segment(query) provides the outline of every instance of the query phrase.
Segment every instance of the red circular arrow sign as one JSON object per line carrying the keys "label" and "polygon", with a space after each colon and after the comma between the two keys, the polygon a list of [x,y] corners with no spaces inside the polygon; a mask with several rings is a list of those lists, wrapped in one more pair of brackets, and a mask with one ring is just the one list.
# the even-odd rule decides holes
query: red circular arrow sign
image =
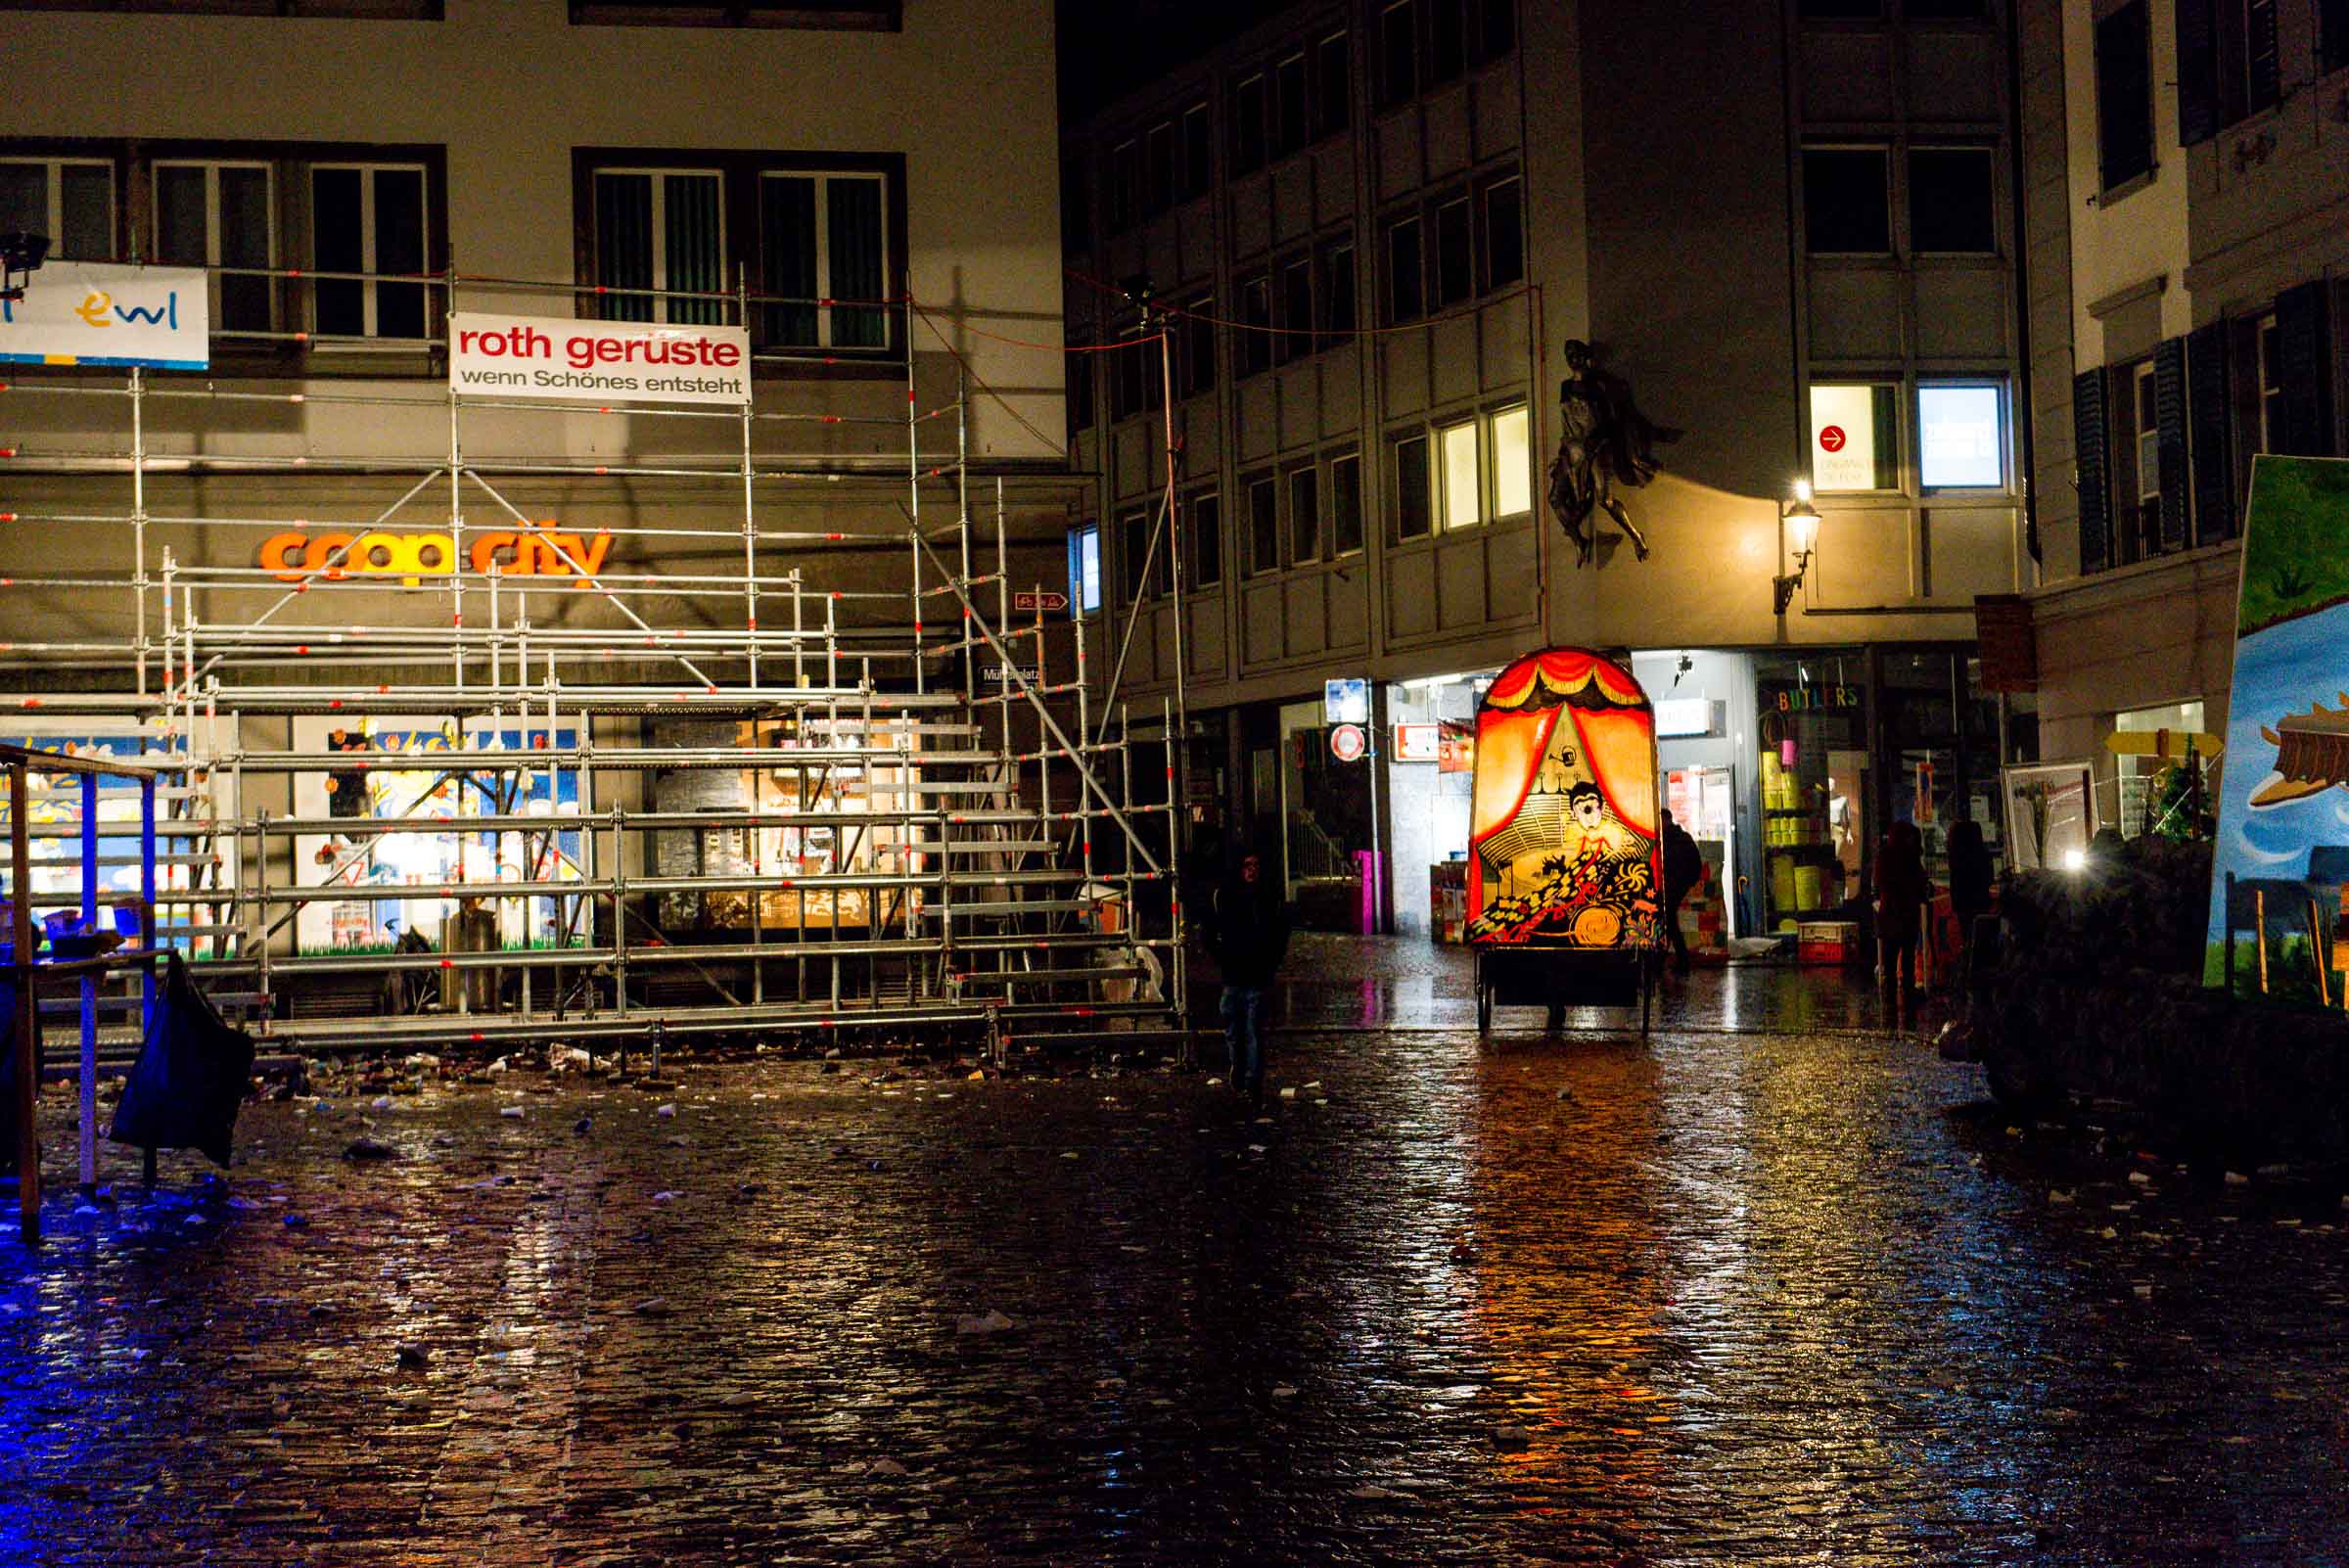
{"label": "red circular arrow sign", "polygon": [[1847,439],[1846,432],[1839,426],[1829,425],[1821,429],[1819,436],[1819,440],[1821,447],[1830,453],[1839,451],[1845,446]]}

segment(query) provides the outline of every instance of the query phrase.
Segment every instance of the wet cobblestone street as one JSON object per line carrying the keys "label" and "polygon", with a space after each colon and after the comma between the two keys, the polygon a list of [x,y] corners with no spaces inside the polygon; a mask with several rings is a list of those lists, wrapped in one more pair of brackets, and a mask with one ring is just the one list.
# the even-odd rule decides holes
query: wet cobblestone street
{"label": "wet cobblestone street", "polygon": [[[660,1092],[517,1071],[491,1086],[248,1106],[228,1179],[191,1187],[192,1161],[166,1156],[167,1191],[137,1202],[132,1160],[109,1153],[120,1206],[58,1197],[37,1255],[0,1230],[0,1562],[267,1565],[743,1564],[2349,1563],[2349,1248],[2337,1182],[2177,1168],[2085,1134],[2020,1128],[1982,1101],[1979,1075],[1915,1042],[1844,1028],[1741,1036],[1702,1029],[1722,977],[1694,981],[1653,1039],[1357,1027],[1276,1039],[1265,1122],[1199,1072],[968,1080],[966,1068],[773,1061],[682,1069]],[[341,1156],[364,1132],[397,1157],[355,1165]],[[49,1147],[69,1152],[63,1097]]]}

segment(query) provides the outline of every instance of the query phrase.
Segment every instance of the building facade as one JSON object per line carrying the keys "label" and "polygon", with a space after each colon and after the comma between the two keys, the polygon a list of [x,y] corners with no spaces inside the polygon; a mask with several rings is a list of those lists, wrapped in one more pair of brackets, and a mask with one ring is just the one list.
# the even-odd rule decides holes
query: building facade
{"label": "building facade", "polygon": [[2032,595],[2041,742],[2049,758],[2097,761],[2099,820],[2136,832],[2142,790],[2136,760],[2108,756],[2103,741],[2117,729],[2167,727],[2223,733],[2227,720],[2243,512],[2252,457],[2263,452],[2320,456],[2342,453],[2343,281],[2349,244],[2349,10],[2326,0],[2086,0],[2026,5],[2025,115],[2033,208],[2034,404],[2048,580]]}
{"label": "building facade", "polygon": [[[1302,5],[1073,128],[1065,140],[1070,340],[1096,349],[1070,398],[1077,466],[1099,476],[1075,549],[1097,548],[1114,643],[1137,604],[1122,691],[1168,691],[1178,656],[1197,739],[1190,806],[1219,829],[1281,843],[1292,887],[1333,923],[1351,920],[1364,852],[1403,930],[1425,929],[1434,865],[1466,850],[1466,777],[1398,757],[1397,724],[1465,719],[1483,674],[1546,642],[1628,650],[1657,696],[1696,704],[1665,755],[1675,801],[1700,813],[1747,932],[1779,930],[1857,896],[1873,837],[1904,815],[1934,829],[1985,807],[2000,757],[1998,712],[1969,671],[1975,595],[2017,591],[2035,573],[2026,498],[2012,16],[1993,0],[1816,0],[1577,8],[1458,0]],[[1645,559],[1606,522],[1588,565],[1543,507],[1569,339],[1587,343],[1656,425],[1678,429],[1651,485],[1618,491],[1648,545]],[[1377,753],[1366,766],[1332,757],[1322,697],[1332,678],[1368,681]],[[1172,449],[1181,582],[1148,550]],[[1169,315],[1170,372],[1133,346],[1141,287]],[[1785,523],[1798,481],[1816,495],[1815,541]]]}

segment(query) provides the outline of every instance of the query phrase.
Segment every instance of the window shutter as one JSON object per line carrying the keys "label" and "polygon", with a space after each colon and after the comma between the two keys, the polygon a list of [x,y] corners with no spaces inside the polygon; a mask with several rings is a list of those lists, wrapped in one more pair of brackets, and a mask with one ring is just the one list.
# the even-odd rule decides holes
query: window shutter
{"label": "window shutter", "polygon": [[2174,337],[2158,345],[2153,357],[2162,534],[2160,548],[2166,552],[2186,549],[2189,541],[2186,367],[2186,340]]}
{"label": "window shutter", "polygon": [[2074,379],[2073,403],[2079,517],[2080,569],[2085,574],[2104,570],[2110,563],[2110,537],[2106,451],[2107,447],[2104,372],[2100,368],[2080,372]]}
{"label": "window shutter", "polygon": [[2278,451],[2289,455],[2329,456],[2332,450],[2331,372],[2326,286],[2321,279],[2280,293],[2276,306],[2280,362],[2278,368],[2283,414],[2282,438],[2277,442]]}
{"label": "window shutter", "polygon": [[2233,536],[2235,530],[2233,423],[2228,344],[2229,324],[2220,320],[2193,331],[2187,341],[2188,420],[2191,440],[2191,486],[2195,543],[2209,545]]}
{"label": "window shutter", "polygon": [[2219,127],[2217,0],[2177,0],[2175,15],[2178,62],[2178,110],[2180,142],[2188,147],[2211,139]]}
{"label": "window shutter", "polygon": [[2246,57],[2250,78],[2247,109],[2249,113],[2256,113],[2280,102],[2280,50],[2277,6],[2272,0],[2265,4],[2252,0],[2244,7],[2247,34]]}

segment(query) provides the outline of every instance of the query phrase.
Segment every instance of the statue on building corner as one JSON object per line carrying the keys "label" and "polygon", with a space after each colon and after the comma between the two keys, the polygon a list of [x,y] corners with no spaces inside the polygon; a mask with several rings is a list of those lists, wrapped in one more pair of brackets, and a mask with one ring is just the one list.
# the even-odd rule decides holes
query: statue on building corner
{"label": "statue on building corner", "polygon": [[1594,365],[1589,343],[1569,339],[1562,347],[1568,376],[1561,383],[1561,436],[1557,452],[1549,471],[1547,502],[1578,550],[1577,567],[1591,562],[1596,540],[1592,515],[1602,510],[1632,542],[1637,559],[1646,560],[1647,542],[1613,490],[1617,484],[1632,489],[1645,485],[1659,470],[1652,446],[1679,439],[1681,430],[1656,426],[1637,410],[1629,384]]}

